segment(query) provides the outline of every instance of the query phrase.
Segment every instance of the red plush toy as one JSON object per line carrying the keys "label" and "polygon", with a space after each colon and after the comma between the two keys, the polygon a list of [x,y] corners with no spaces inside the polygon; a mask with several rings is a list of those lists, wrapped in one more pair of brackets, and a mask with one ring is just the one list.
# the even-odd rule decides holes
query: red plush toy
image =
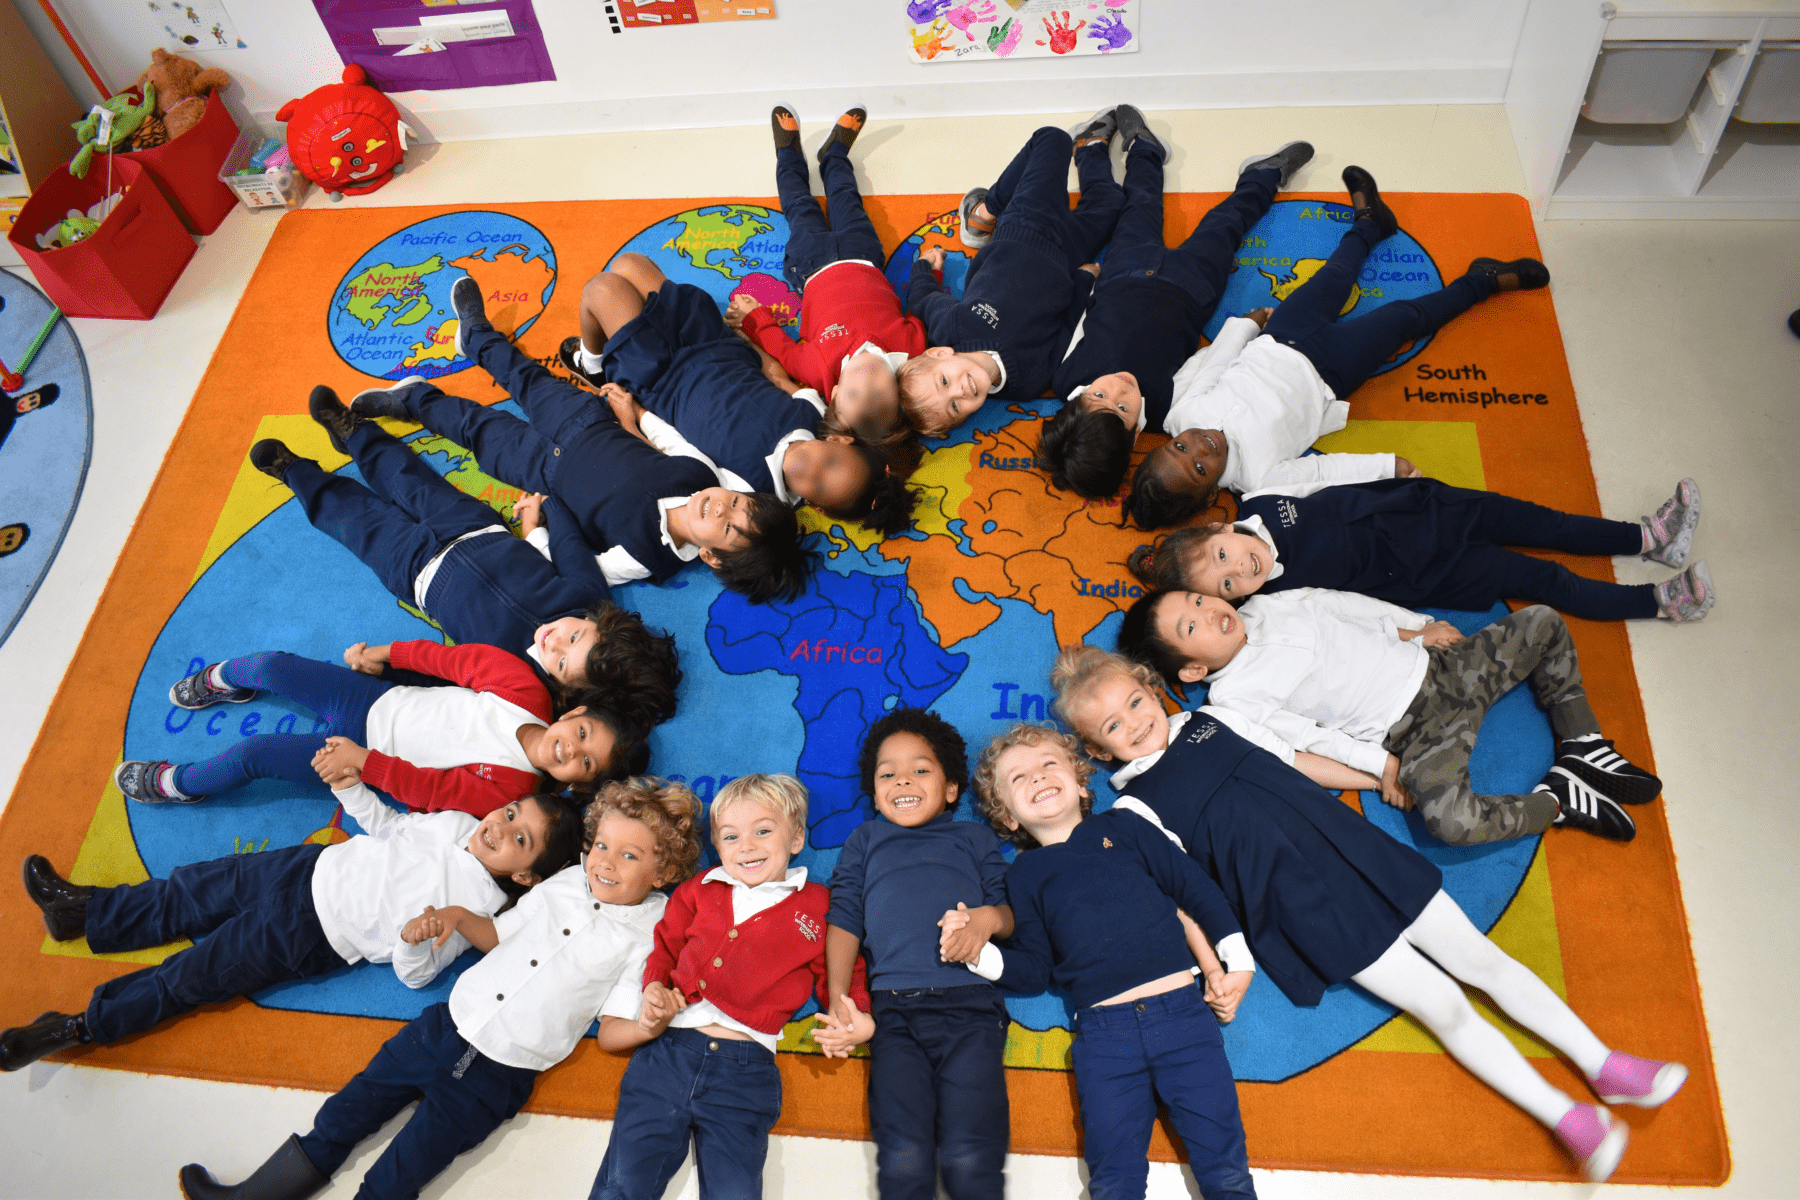
{"label": "red plush toy", "polygon": [[343,193],[358,194],[376,191],[402,170],[407,135],[412,133],[388,98],[368,83],[365,70],[357,64],[346,65],[340,83],[320,87],[300,99],[287,102],[275,116],[287,124],[287,146],[296,168],[337,200]]}

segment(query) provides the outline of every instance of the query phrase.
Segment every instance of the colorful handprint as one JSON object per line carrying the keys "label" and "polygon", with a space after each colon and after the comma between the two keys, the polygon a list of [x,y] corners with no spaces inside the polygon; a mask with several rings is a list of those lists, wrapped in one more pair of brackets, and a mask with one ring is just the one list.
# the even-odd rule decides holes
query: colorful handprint
{"label": "colorful handprint", "polygon": [[[1077,35],[1079,30],[1087,25],[1087,21],[1083,20],[1071,27],[1069,23],[1070,15],[1068,9],[1059,13],[1053,12],[1042,21],[1049,38],[1048,45],[1052,52],[1059,55],[1069,53],[1077,47]],[[1040,46],[1047,44],[1039,38],[1035,43]]]}
{"label": "colorful handprint", "polygon": [[913,50],[921,59],[930,60],[951,47],[944,39],[950,28],[943,19],[935,19],[928,28],[922,30],[915,28],[912,32]]}
{"label": "colorful handprint", "polygon": [[1131,30],[1125,26],[1122,16],[1115,12],[1108,12],[1096,18],[1093,27],[1088,30],[1087,36],[1097,41],[1099,51],[1104,54],[1119,49],[1127,44],[1133,37]]}
{"label": "colorful handprint", "polygon": [[909,0],[907,7],[908,18],[914,25],[924,25],[938,18],[953,4],[955,0]]}
{"label": "colorful handprint", "polygon": [[991,27],[987,36],[987,49],[996,56],[1004,58],[1010,56],[1021,41],[1024,28],[1023,22],[1009,17],[1004,24]]}
{"label": "colorful handprint", "polygon": [[944,15],[949,22],[964,33],[971,41],[975,41],[975,34],[969,28],[971,24],[989,22],[995,18],[995,9],[992,0],[968,0],[968,2],[951,9]]}

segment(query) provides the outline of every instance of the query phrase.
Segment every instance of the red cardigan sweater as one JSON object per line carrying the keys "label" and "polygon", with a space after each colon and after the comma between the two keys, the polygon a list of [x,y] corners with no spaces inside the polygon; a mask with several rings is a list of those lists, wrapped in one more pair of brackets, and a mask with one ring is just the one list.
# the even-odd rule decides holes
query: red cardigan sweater
{"label": "red cardigan sweater", "polygon": [[[541,775],[502,765],[479,763],[444,769],[420,768],[401,758],[371,748],[362,770],[362,781],[387,793],[410,809],[427,811],[458,810],[480,817],[540,789]],[[473,643],[450,646],[423,640],[395,642],[391,646],[391,666],[443,678],[470,691],[494,693],[550,724],[554,721],[551,696],[527,663],[502,649]]]}
{"label": "red cardigan sweater", "polygon": [[[702,875],[690,878],[674,891],[656,928],[655,943],[645,969],[643,983],[659,982],[676,989],[690,1002],[709,1001],[736,1021],[768,1034],[778,1034],[810,995],[827,1005],[824,947],[829,890],[810,881],[792,895],[739,925],[733,925],[733,885],[723,882],[707,883]],[[862,1011],[870,1009],[864,967],[858,957],[849,995]]]}
{"label": "red cardigan sweater", "polygon": [[801,304],[800,341],[790,340],[767,305],[755,309],[745,318],[742,328],[802,386],[813,388],[828,400],[839,379],[843,358],[857,350],[867,340],[889,352],[902,351],[913,358],[929,346],[923,321],[904,313],[898,296],[881,271],[862,263],[844,262],[822,270],[807,284]]}

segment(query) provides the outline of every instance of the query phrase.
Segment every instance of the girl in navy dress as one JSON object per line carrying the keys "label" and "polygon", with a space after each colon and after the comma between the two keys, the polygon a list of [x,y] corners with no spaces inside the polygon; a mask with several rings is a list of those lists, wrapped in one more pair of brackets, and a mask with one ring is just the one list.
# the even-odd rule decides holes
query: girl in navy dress
{"label": "girl in navy dress", "polygon": [[1583,554],[1635,555],[1676,568],[1686,565],[1700,514],[1700,490],[1690,478],[1653,515],[1633,523],[1565,513],[1495,493],[1457,488],[1426,477],[1325,486],[1266,489],[1243,497],[1235,523],[1212,523],[1181,528],[1132,553],[1127,565],[1150,589],[1191,591],[1237,603],[1255,593],[1310,587],[1357,592],[1406,607],[1439,607],[1482,612],[1504,598],[1544,604],[1590,620],[1661,618],[1676,623],[1700,620],[1714,603],[1712,581],[1704,560],[1660,584],[1624,585],[1585,578],[1556,563],[1504,548],[1508,545],[1533,546]]}
{"label": "girl in navy dress", "polygon": [[1268,733],[1238,715],[1205,707],[1169,719],[1157,694],[1161,681],[1147,668],[1090,646],[1063,650],[1051,675],[1057,710],[1098,758],[1123,764],[1111,780],[1121,797],[1114,804],[1158,824],[1220,883],[1258,963],[1293,1004],[1310,1008],[1334,984],[1350,981],[1419,1019],[1462,1065],[1553,1131],[1590,1181],[1605,1181],[1624,1154],[1629,1130],[1604,1107],[1577,1102],[1543,1079],[1497,1027],[1477,1016],[1457,980],[1482,989],[1507,1015],[1571,1059],[1605,1103],[1657,1107],[1677,1093],[1689,1074],[1682,1064],[1643,1059],[1609,1049],[1542,980],[1483,936],[1445,891],[1439,869],[1283,764],[1293,752]]}

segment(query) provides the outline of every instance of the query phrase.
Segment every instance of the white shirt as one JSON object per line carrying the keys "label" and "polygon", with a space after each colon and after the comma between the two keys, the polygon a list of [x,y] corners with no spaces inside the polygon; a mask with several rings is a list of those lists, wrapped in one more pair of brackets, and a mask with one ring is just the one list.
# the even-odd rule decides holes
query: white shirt
{"label": "white shirt", "polygon": [[411,947],[398,939],[402,928],[428,905],[437,908],[455,905],[483,915],[493,915],[508,899],[493,876],[465,846],[480,822],[463,812],[400,813],[387,805],[361,783],[333,793],[346,812],[366,833],[328,847],[319,856],[311,884],[315,910],[330,945],[347,961],[392,962],[398,978],[409,987],[421,988],[469,945],[460,934],[453,935],[442,948],[433,948],[433,938]]}
{"label": "white shirt", "polygon": [[990,395],[1005,389],[1007,381],[1007,371],[1004,362],[999,353],[992,351],[982,351],[992,359],[998,371],[999,379],[990,389]]}
{"label": "white shirt", "polygon": [[426,599],[432,583],[444,560],[455,546],[469,539],[496,533],[510,535],[510,531],[503,525],[495,524],[468,532],[454,539],[433,556],[414,579],[414,605],[422,611],[426,611]]}
{"label": "white shirt", "polygon": [[1264,574],[1264,582],[1272,581],[1280,577],[1285,569],[1279,560],[1279,552],[1261,515],[1253,515],[1233,523],[1233,527],[1239,532],[1256,536],[1265,544],[1267,565]]}
{"label": "white shirt", "polygon": [[[784,463],[788,448],[799,441],[816,440],[813,432],[802,428],[791,431],[778,441],[774,449],[765,459],[772,481],[775,496],[784,503],[795,506],[803,503],[803,497],[790,491],[786,484],[784,476]],[[733,490],[754,491],[746,482],[743,488]]]}
{"label": "white shirt", "polygon": [[652,948],[654,930],[667,898],[654,890],[634,906],[606,904],[592,898],[583,866],[578,862],[532,888],[515,907],[493,918],[499,944],[457,980],[448,1003],[458,1033],[483,1055],[506,1065],[543,1072],[568,1056],[598,1015],[633,1020],[640,1014],[642,973]]}
{"label": "white shirt", "polygon": [[536,774],[538,770],[519,742],[517,731],[521,725],[544,725],[543,718],[491,692],[476,692],[467,688],[395,686],[379,697],[370,708],[365,723],[369,748],[400,757],[415,766],[428,769],[444,769],[474,763],[501,765]]}
{"label": "white shirt", "polygon": [[[704,876],[704,883],[726,883],[732,888],[733,925],[740,925],[764,911],[784,901],[805,886],[807,879],[807,868],[788,868],[783,880],[772,880],[752,888],[732,876],[722,866],[713,869]],[[709,1000],[692,1003],[670,1020],[669,1027],[696,1028],[716,1024],[744,1033],[774,1054],[780,1034],[770,1034],[753,1028],[727,1015]]]}
{"label": "white shirt", "polygon": [[1266,726],[1298,750],[1315,752],[1380,778],[1389,755],[1382,744],[1389,729],[1402,717],[1419,690],[1429,663],[1428,652],[1421,640],[1399,641],[1398,629],[1421,630],[1431,618],[1361,594],[1305,587],[1270,595],[1254,594],[1239,610],[1248,641],[1229,664],[1208,676],[1210,705],[1234,710]]}
{"label": "white shirt", "polygon": [[1337,399],[1304,354],[1267,336],[1247,317],[1226,320],[1217,339],[1191,356],[1173,378],[1174,399],[1163,428],[1171,437],[1191,428],[1217,428],[1226,433],[1230,452],[1218,486],[1242,493],[1284,484],[1322,480],[1343,483],[1394,477],[1393,454],[1301,456],[1318,438],[1346,427],[1349,404]]}
{"label": "white shirt", "polygon": [[871,260],[855,259],[837,259],[820,268],[804,281],[807,285],[830,269],[849,263],[853,263],[873,268],[879,270]]}

